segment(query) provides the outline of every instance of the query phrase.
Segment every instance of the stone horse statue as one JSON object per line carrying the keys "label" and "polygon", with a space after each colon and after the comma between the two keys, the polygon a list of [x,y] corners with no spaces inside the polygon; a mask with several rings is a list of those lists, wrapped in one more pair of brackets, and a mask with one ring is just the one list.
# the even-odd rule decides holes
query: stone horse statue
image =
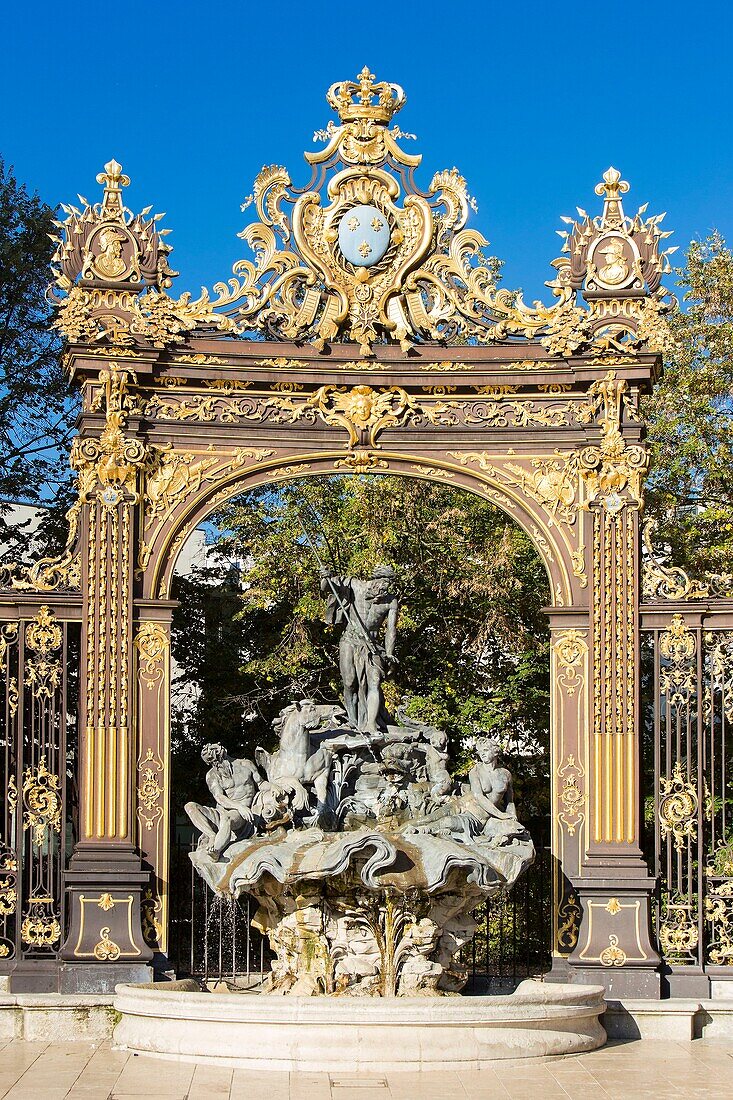
{"label": "stone horse statue", "polygon": [[255,800],[257,811],[269,827],[292,820],[294,814],[307,810],[309,802],[306,787],[312,786],[317,800],[317,811],[325,805],[333,755],[324,744],[314,750],[311,740],[311,732],[321,731],[326,723],[344,716],[343,708],[333,704],[319,704],[308,698],[285,707],[273,722],[273,728],[280,738],[279,748],[271,754],[259,746],[255,753],[256,760],[266,777]]}

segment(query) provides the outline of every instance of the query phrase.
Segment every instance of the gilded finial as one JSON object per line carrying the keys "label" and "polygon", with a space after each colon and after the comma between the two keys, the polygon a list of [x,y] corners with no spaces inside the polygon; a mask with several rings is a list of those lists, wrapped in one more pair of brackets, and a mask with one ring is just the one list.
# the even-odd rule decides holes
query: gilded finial
{"label": "gilded finial", "polygon": [[406,101],[405,91],[399,85],[385,82],[375,83],[375,75],[365,65],[355,81],[344,81],[333,84],[327,92],[327,101],[338,114],[343,123],[366,119],[385,124],[403,107]]}
{"label": "gilded finial", "polygon": [[122,166],[113,158],[104,165],[104,171],[100,173],[96,176],[97,183],[105,186],[105,190],[114,190],[119,191],[121,187],[129,186],[130,182],[130,177],[122,173]]}
{"label": "gilded finial", "polygon": [[630,190],[630,186],[628,182],[621,179],[621,173],[612,166],[604,173],[602,182],[598,183],[595,188],[595,193],[600,196],[604,196],[608,199],[618,199],[620,194],[625,194]]}
{"label": "gilded finial", "polygon": [[123,174],[121,165],[113,158],[104,165],[104,171],[96,176],[96,182],[105,187],[102,203],[102,213],[104,217],[120,220],[123,215],[123,207],[121,195],[121,188],[130,185],[130,177]]}
{"label": "gilded finial", "polygon": [[604,208],[602,218],[602,228],[607,229],[618,228],[624,223],[623,205],[620,196],[630,190],[630,184],[621,178],[621,173],[612,166],[604,173],[602,182],[596,185],[595,190],[596,194],[604,197]]}

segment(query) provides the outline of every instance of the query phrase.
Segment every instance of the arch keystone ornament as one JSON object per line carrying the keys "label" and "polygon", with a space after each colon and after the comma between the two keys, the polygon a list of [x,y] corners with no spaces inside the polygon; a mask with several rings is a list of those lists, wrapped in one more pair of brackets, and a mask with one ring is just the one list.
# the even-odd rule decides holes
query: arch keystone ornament
{"label": "arch keystone ornament", "polygon": [[[652,880],[639,850],[639,523],[647,461],[638,400],[659,372],[673,303],[661,285],[671,255],[657,216],[625,215],[622,199],[630,187],[610,168],[596,189],[603,209],[565,221],[562,255],[553,262],[549,304],[526,304],[516,292],[498,287],[486,240],[469,222],[476,208],[457,169],[442,170],[420,183],[421,156],[402,147],[408,136],[395,123],[406,93],[364,68],[355,81],[335,82],[326,97],[336,116],[316,136],[323,146],[305,154],[311,178],[297,186],[284,166],[269,165],[256,177],[249,200],[256,216],[239,234],[248,252],[212,290],[174,295],[167,233],[149,205],[136,214],[123,201],[132,181],[112,159],[100,174],[101,200],[66,207],[57,227],[53,295],[71,377],[82,393],[83,409],[71,459],[79,483],[65,554],[29,569],[2,567],[0,582],[16,600],[19,591],[76,600],[81,628],[80,836],[65,878],[69,924],[60,985],[69,990],[112,989],[117,982],[142,979],[150,958],[167,970],[170,737],[170,590],[177,556],[191,531],[222,503],[248,487],[325,474],[405,475],[466,489],[499,506],[527,532],[545,566],[553,602],[548,611],[552,645],[552,742],[555,953],[551,979],[570,976],[630,994],[659,995],[658,957],[648,937]],[[113,901],[100,926],[100,898]]]}

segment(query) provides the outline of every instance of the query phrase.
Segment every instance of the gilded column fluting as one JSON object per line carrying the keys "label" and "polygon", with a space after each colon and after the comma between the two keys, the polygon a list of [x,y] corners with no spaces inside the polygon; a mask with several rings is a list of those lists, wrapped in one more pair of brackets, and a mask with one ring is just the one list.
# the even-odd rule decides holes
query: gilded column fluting
{"label": "gilded column fluting", "polygon": [[603,851],[605,845],[623,844],[638,847],[637,755],[638,717],[638,612],[636,596],[636,549],[638,541],[638,509],[625,506],[609,508],[603,505],[593,513],[593,652],[595,656],[592,754],[593,762],[593,815],[589,852]]}

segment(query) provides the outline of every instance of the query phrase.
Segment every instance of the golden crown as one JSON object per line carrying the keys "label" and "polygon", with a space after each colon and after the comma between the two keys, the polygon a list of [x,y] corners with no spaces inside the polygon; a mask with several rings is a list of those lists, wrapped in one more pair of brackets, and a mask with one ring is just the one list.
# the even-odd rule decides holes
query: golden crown
{"label": "golden crown", "polygon": [[333,84],[327,92],[327,100],[345,124],[360,119],[370,119],[387,124],[406,102],[405,91],[398,85],[385,82],[374,83],[375,77],[365,65],[356,81],[344,81]]}

